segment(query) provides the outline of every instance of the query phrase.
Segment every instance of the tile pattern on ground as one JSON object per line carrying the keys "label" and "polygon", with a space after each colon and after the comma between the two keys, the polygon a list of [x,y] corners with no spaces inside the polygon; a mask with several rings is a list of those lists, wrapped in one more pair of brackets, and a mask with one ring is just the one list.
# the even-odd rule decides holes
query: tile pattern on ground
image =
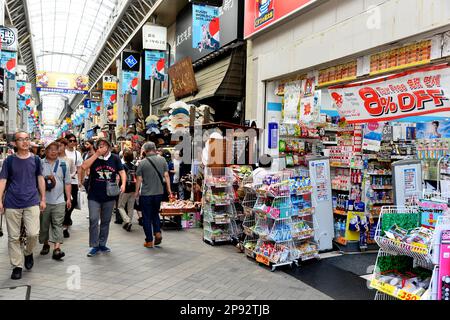
{"label": "tile pattern on ground", "polygon": [[[240,253],[232,246],[209,246],[202,241],[202,233],[200,229],[163,232],[163,242],[160,248],[148,249],[143,247],[144,235],[141,227],[134,223],[131,234],[112,222],[108,245],[113,251],[108,254],[101,254],[92,258],[85,257],[88,251],[88,222],[85,212],[75,210],[73,214],[73,224],[70,237],[63,246],[66,256],[62,262],[53,261],[50,254],[46,256],[39,256],[40,244],[35,250],[35,267],[30,271],[23,270],[23,278],[18,281],[9,280],[11,271],[7,251],[7,234],[0,238],[0,288],[16,287],[26,285],[31,285],[31,300],[55,299],[60,300],[104,300],[108,299],[121,300],[171,299],[180,300],[222,299],[227,300],[274,300],[278,299],[313,300],[331,299],[330,297],[281,271],[272,272],[257,265]],[[19,299],[24,299],[21,291]]]}

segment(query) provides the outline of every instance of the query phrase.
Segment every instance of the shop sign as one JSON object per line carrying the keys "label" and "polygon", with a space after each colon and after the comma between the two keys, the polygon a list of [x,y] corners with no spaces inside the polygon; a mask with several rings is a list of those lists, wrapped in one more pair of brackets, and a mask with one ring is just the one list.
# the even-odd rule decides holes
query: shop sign
{"label": "shop sign", "polygon": [[376,54],[372,55],[370,58],[370,74],[374,75],[382,73],[395,71],[401,69],[427,64],[431,61],[432,40],[426,40],[421,42],[413,44]]}
{"label": "shop sign", "polygon": [[172,84],[174,95],[176,99],[180,99],[185,97],[190,96],[198,92],[197,81],[196,83],[195,75],[192,64],[192,60],[188,57],[175,64],[169,68],[169,75]]}
{"label": "shop sign", "polygon": [[165,56],[165,52],[157,51],[145,51],[145,80],[154,79],[160,81],[164,81],[166,76],[165,70],[166,64]]}
{"label": "shop sign", "polygon": [[134,71],[138,72],[140,69],[140,54],[138,53],[128,52],[124,51],[123,53],[122,51],[122,70],[127,71]]}
{"label": "shop sign", "polygon": [[104,76],[103,77],[103,90],[117,90],[117,78],[114,76],[110,75],[106,75]]}
{"label": "shop sign", "polygon": [[90,96],[90,101],[95,102],[101,102],[102,98],[102,92],[100,91],[91,91]]}
{"label": "shop sign", "polygon": [[142,29],[143,35],[143,49],[152,50],[156,50],[165,51],[167,48],[167,29],[168,28],[149,24],[145,24]]}
{"label": "shop sign", "polygon": [[246,39],[254,35],[263,29],[276,23],[315,2],[317,0],[288,0],[290,1],[282,0],[245,0],[245,14],[244,35]]}
{"label": "shop sign", "polygon": [[0,53],[0,58],[1,62],[0,67],[4,69],[5,74],[5,78],[9,80],[14,80],[15,78],[17,59],[17,53],[15,52],[2,51]]}
{"label": "shop sign", "polygon": [[355,61],[324,69],[319,71],[318,86],[326,86],[342,82],[354,80],[357,78],[357,61]]}
{"label": "shop sign", "polygon": [[348,123],[356,123],[388,121],[413,116],[427,115],[432,114],[450,118],[450,67],[446,65],[435,66],[384,77],[380,79],[365,82],[333,87],[329,88],[329,92],[341,117],[345,117]]}
{"label": "shop sign", "polygon": [[3,26],[0,26],[1,47],[1,50],[12,51],[17,51],[18,41],[18,31],[16,28],[12,28]]}
{"label": "shop sign", "polygon": [[39,71],[36,77],[36,83],[37,91],[58,93],[67,94],[89,94],[89,76],[77,74],[71,74]]}
{"label": "shop sign", "polygon": [[239,0],[223,0],[223,7],[215,7],[203,5],[196,5],[188,4],[180,13],[177,17],[176,26],[176,62],[186,57],[191,57],[193,62],[197,61],[218,49],[227,45],[239,39],[243,39],[243,30],[242,26],[244,3]]}

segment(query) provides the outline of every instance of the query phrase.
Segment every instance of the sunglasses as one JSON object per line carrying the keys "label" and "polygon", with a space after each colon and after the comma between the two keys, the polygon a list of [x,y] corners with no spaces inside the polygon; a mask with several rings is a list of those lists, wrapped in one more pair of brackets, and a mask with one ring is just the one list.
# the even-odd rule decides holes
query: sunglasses
{"label": "sunglasses", "polygon": [[75,140],[69,140],[69,142],[78,142]]}

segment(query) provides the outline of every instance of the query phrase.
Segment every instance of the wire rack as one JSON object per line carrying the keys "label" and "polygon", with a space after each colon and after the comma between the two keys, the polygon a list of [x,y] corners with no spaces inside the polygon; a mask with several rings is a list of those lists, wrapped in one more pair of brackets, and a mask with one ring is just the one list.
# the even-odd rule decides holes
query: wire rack
{"label": "wire rack", "polygon": [[394,240],[382,235],[382,225],[383,215],[388,214],[397,214],[402,215],[415,214],[419,213],[419,207],[390,206],[382,207],[379,222],[376,229],[375,240],[379,247],[385,252],[394,255],[403,255],[411,257],[416,260],[417,264],[425,268],[432,269],[433,267],[431,252],[432,246],[424,247],[403,242]]}
{"label": "wire rack", "polygon": [[425,190],[423,194],[423,198],[427,200],[429,200],[439,202],[450,204],[450,192],[445,192],[431,191]]}
{"label": "wire rack", "polygon": [[256,222],[255,215],[253,212],[253,214],[245,216],[244,221],[242,225],[243,227],[243,231],[246,236],[253,236],[253,232]]}

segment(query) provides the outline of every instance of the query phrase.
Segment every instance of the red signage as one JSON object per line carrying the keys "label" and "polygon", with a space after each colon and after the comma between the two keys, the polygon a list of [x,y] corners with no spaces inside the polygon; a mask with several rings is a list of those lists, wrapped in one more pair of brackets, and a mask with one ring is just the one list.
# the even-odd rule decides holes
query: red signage
{"label": "red signage", "polygon": [[245,0],[245,18],[244,35],[246,39],[268,26],[273,24],[292,14],[315,1],[316,0]]}

